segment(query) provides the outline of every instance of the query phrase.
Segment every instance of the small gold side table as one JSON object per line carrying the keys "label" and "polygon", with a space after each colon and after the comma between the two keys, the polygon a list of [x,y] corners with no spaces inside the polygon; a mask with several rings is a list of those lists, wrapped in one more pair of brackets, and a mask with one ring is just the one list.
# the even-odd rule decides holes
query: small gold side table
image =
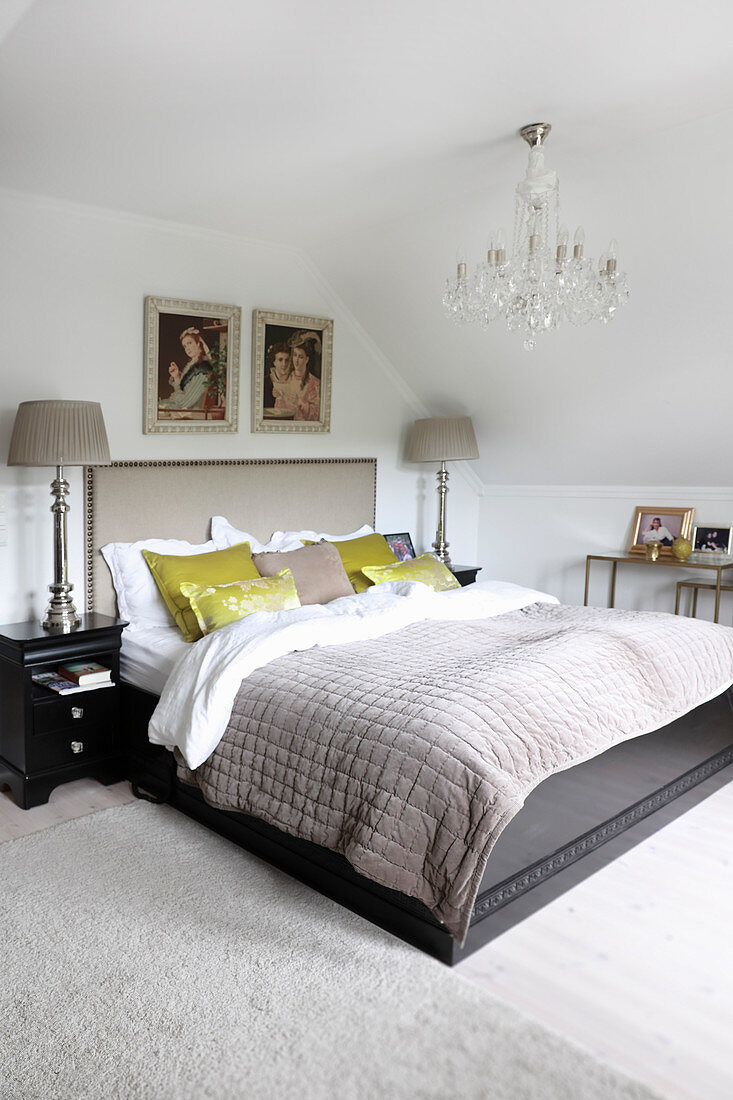
{"label": "small gold side table", "polygon": [[[697,581],[678,581],[676,588],[676,595],[675,614],[679,613],[680,600],[682,589],[693,589],[691,617],[696,618],[698,594],[699,590],[716,590],[716,584],[704,583]],[[720,593],[733,591],[733,585],[720,585]]]}
{"label": "small gold side table", "polygon": [[[701,562],[697,560],[693,562],[680,560],[671,556],[661,556],[654,562],[648,560],[644,554],[638,553],[610,552],[611,553],[588,554],[586,560],[584,606],[588,606],[588,599],[591,561],[599,561],[611,564],[611,589],[608,607],[613,608],[615,604],[616,575],[618,564],[629,564],[656,569],[667,569],[671,568],[685,571],[693,569],[716,572],[716,580],[714,584],[706,585],[701,581],[701,587],[708,587],[715,592],[714,622],[719,622],[720,599],[721,591],[728,589],[722,585],[723,572],[733,569],[733,558],[727,561],[714,563]],[[675,614],[679,614],[680,589],[678,585]]]}

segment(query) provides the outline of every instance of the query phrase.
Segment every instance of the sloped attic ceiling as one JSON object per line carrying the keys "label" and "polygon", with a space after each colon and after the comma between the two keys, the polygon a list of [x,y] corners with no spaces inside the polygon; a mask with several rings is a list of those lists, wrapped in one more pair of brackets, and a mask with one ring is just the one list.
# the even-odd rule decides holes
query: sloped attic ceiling
{"label": "sloped attic ceiling", "polygon": [[94,0],[10,0],[7,36],[0,49],[0,185],[301,246],[474,193],[495,175],[512,181],[517,174],[516,129],[537,116],[555,123],[552,152],[567,166],[650,132],[663,120],[683,121],[718,109],[730,82],[730,36],[717,31],[730,21],[724,0],[690,5],[682,0],[590,6],[583,0],[532,0],[519,6],[468,0],[449,6],[441,0],[269,0],[127,0],[123,3]]}
{"label": "sloped attic ceiling", "polygon": [[[128,0],[123,4],[93,0],[15,0],[0,28],[0,186],[291,245],[303,248],[386,356],[434,413],[471,413],[482,450],[476,469],[485,482],[724,485],[733,462],[728,410],[733,402],[727,322],[733,228],[724,211],[733,158],[727,137],[733,121],[733,10],[726,0],[654,0],[589,6],[584,0],[533,0],[514,6],[466,0],[450,6],[436,0],[272,0],[267,5],[246,0]],[[524,171],[526,148],[516,134],[521,124],[540,120],[553,123],[546,159],[560,173],[562,206],[570,226],[583,221],[594,257],[616,236],[632,285],[632,303],[613,326],[553,332],[531,357],[498,326],[487,332],[456,328],[441,315],[440,295],[460,243],[476,261],[490,229],[511,224],[513,187]]]}

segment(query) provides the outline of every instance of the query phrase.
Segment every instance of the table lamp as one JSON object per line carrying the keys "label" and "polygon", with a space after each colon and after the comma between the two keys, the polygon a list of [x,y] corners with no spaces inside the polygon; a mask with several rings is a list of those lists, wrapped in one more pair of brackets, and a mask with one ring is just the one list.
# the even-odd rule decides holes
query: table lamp
{"label": "table lamp", "polygon": [[69,509],[66,497],[71,487],[62,474],[64,465],[111,465],[108,442],[101,407],[97,402],[48,400],[23,402],[19,405],[15,420],[8,459],[8,466],[56,466],[56,478],[51,484],[51,492],[55,499],[51,508],[54,518],[54,583],[49,586],[52,596],[40,626],[51,633],[67,633],[77,629],[82,624],[70,595],[73,585],[68,583],[67,532],[66,516]]}
{"label": "table lamp", "polygon": [[446,461],[475,459],[480,457],[470,416],[447,418],[429,418],[418,420],[413,425],[407,457],[410,462],[440,462],[441,466],[437,474],[439,502],[439,514],[436,538],[433,547],[439,560],[447,566],[451,564],[446,537],[446,504],[448,476]]}

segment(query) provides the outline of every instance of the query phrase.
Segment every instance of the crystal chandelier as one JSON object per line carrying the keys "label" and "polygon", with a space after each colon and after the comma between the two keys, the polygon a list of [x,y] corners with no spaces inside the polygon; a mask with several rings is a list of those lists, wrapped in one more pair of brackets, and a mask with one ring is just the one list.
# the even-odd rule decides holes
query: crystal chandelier
{"label": "crystal chandelier", "polygon": [[504,317],[509,330],[524,335],[524,348],[533,351],[538,334],[557,328],[564,320],[578,326],[597,319],[607,324],[629,297],[626,274],[617,270],[617,243],[612,239],[606,254],[601,256],[598,268],[584,254],[584,230],[579,227],[575,235],[572,256],[568,256],[568,230],[560,227],[559,188],[557,174],[545,168],[542,145],[551,128],[549,123],[535,123],[522,128],[519,133],[530,146],[529,161],[525,178],[516,187],[513,249],[511,258],[507,259],[503,229],[490,236],[486,261],[478,264],[473,278],[468,277],[465,257],[459,253],[456,280],[447,280],[443,303],[446,313],[458,323],[474,322],[486,327],[499,316]]}

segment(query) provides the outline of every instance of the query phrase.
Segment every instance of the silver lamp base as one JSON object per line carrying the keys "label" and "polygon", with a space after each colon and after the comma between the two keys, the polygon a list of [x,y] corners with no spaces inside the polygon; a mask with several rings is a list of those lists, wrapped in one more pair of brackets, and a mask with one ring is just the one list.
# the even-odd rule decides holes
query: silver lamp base
{"label": "silver lamp base", "polygon": [[436,536],[433,546],[437,559],[450,568],[451,561],[448,549],[449,544],[445,537],[446,529],[446,510],[448,486],[448,474],[445,461],[443,461],[437,475],[439,503],[439,515]]}
{"label": "silver lamp base", "polygon": [[50,633],[71,633],[81,626],[81,619],[68,592],[73,586],[69,585],[65,586],[66,591],[62,592],[55,591],[57,586],[52,585],[48,588],[54,593],[46,610],[45,616],[41,623],[42,628]]}
{"label": "silver lamp base", "polygon": [[66,498],[70,488],[68,481],[64,478],[62,465],[58,465],[56,478],[51,484],[51,494],[55,498],[51,510],[54,517],[54,583],[48,586],[52,596],[41,624],[42,628],[51,633],[71,633],[82,624],[70,595],[73,585],[68,583],[68,570],[66,516],[69,508]]}

